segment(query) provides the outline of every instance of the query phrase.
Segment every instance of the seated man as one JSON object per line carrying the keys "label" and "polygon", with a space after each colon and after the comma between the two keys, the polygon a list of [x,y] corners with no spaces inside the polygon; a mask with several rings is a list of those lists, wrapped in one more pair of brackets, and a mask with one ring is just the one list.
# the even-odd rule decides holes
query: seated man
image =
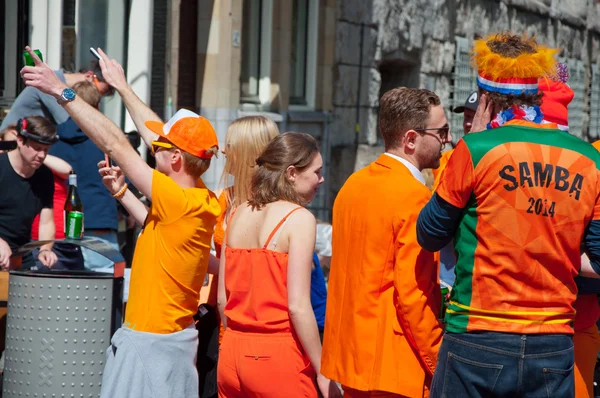
{"label": "seated man", "polygon": [[[53,201],[54,185],[52,172],[43,163],[50,147],[57,139],[56,128],[48,119],[38,116],[29,116],[18,121],[16,127],[16,135],[17,149],[0,155],[0,213],[0,268],[7,270],[11,264],[11,255],[15,249],[31,241],[32,223],[37,214],[40,214],[39,227],[39,240],[53,240],[55,236],[55,225],[53,215]],[[57,256],[52,250],[52,243],[40,247],[39,260],[44,266],[51,267],[57,262]],[[29,254],[23,257],[21,267],[27,269],[34,267],[33,255]],[[19,259],[13,261],[12,265],[16,267]],[[4,134],[14,134],[10,130]]]}

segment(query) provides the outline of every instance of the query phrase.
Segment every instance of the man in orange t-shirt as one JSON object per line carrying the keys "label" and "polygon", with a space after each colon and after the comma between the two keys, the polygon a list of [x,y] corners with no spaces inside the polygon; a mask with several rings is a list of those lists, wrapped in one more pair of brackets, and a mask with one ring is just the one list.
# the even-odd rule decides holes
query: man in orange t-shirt
{"label": "man in orange t-shirt", "polygon": [[438,282],[438,267],[433,254],[421,249],[416,240],[416,217],[431,195],[421,172],[425,168],[438,167],[442,149],[451,139],[448,123],[437,95],[427,90],[401,87],[388,91],[380,100],[379,124],[386,150],[375,162],[351,175],[338,194],[333,207],[332,254],[321,371],[325,376],[342,384],[346,397],[427,397],[442,335],[442,328],[438,318],[441,306],[440,288]]}
{"label": "man in orange t-shirt", "polygon": [[[137,243],[132,266],[130,291],[124,326],[116,331],[107,350],[102,382],[101,398],[154,396],[167,397],[198,396],[198,375],[196,367],[198,336],[193,319],[197,311],[199,294],[208,266],[212,235],[220,209],[216,196],[204,186],[200,178],[210,165],[211,159],[218,149],[218,139],[209,121],[191,111],[180,110],[165,124],[136,96],[126,82],[123,70],[117,62],[108,58],[99,48],[103,76],[120,94],[156,160],[156,169],[150,168],[129,143],[123,132],[96,109],[86,103],[60,81],[49,66],[41,61],[30,48],[25,47],[35,62],[35,67],[24,67],[21,72],[26,84],[54,97],[89,138],[120,167],[111,167],[103,160],[99,165],[104,184],[143,229]],[[147,209],[127,187],[124,175],[153,203]]]}

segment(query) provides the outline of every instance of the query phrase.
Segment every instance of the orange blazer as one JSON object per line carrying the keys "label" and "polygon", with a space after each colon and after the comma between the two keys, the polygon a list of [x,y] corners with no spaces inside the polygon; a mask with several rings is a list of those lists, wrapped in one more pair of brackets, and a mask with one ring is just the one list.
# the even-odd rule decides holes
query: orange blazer
{"label": "orange blazer", "polygon": [[325,376],[351,388],[363,391],[384,391],[411,397],[422,397],[426,395],[437,360],[437,355],[442,337],[442,327],[438,320],[441,302],[437,263],[433,254],[422,249],[416,239],[416,222],[419,213],[431,196],[427,187],[417,180],[401,162],[386,155],[381,155],[375,162],[350,176],[338,194],[333,207],[333,253],[328,289],[328,298],[321,371]]}

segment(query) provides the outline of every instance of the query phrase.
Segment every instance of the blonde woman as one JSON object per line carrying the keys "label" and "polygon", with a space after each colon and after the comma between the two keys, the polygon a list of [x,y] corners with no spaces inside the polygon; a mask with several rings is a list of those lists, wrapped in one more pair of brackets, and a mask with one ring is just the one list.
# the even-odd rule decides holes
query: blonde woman
{"label": "blonde woman", "polygon": [[[256,160],[270,141],[280,134],[277,125],[271,120],[262,116],[248,116],[236,120],[229,126],[226,136],[225,144],[222,151],[226,158],[226,162],[221,179],[221,183],[225,188],[219,196],[219,203],[221,207],[221,214],[217,220],[214,233],[214,242],[217,257],[220,257],[222,244],[226,228],[232,209],[248,200],[251,182],[257,168]],[[216,321],[208,327],[208,341],[204,352],[199,352],[199,362],[198,366],[201,382],[201,388],[204,392],[203,396],[211,396],[216,393],[216,368],[215,363],[218,358],[218,346],[213,338],[213,332],[216,328]],[[202,288],[208,290],[206,299],[200,298],[204,302],[216,309],[218,277],[214,277],[209,282],[210,288]],[[220,344],[223,333],[222,324],[219,333],[218,344]]]}
{"label": "blonde woman", "polygon": [[[215,248],[217,257],[220,257],[222,244],[227,223],[231,210],[249,199],[250,184],[257,167],[255,161],[270,141],[279,134],[279,130],[275,122],[263,116],[247,116],[235,120],[228,128],[224,147],[221,151],[226,158],[226,162],[221,179],[221,184],[226,188],[219,194],[219,201],[222,211],[215,226],[214,237]],[[212,305],[216,305],[217,282],[211,283],[210,293],[207,302]],[[234,184],[229,184],[232,179]]]}
{"label": "blonde woman", "polygon": [[222,191],[219,198],[222,208],[222,214],[215,229],[215,243],[217,255],[220,255],[220,250],[227,222],[232,209],[249,200],[251,180],[257,168],[256,160],[270,141],[279,135],[279,130],[275,122],[263,116],[249,116],[235,120],[230,126],[226,135],[226,142],[222,152],[227,159],[221,179],[222,185],[227,186],[230,179],[233,178],[233,184]]}

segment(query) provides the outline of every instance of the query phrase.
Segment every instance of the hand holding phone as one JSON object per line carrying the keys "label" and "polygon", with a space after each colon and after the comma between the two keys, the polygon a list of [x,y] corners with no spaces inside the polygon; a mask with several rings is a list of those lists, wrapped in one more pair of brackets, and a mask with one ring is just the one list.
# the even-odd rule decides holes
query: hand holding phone
{"label": "hand holding phone", "polygon": [[104,167],[108,167],[110,168],[112,167],[112,163],[110,158],[106,153],[105,155],[105,162],[106,166]]}
{"label": "hand holding phone", "polygon": [[92,47],[90,47],[90,51],[94,57],[96,57],[99,61],[101,58],[101,57],[99,53]]}
{"label": "hand holding phone", "polygon": [[105,82],[107,83],[118,92],[127,87],[127,83],[124,71],[121,65],[116,60],[112,59],[101,49],[98,51],[92,47],[90,47],[90,51],[98,60],[104,62],[99,62],[102,72],[102,76]]}

